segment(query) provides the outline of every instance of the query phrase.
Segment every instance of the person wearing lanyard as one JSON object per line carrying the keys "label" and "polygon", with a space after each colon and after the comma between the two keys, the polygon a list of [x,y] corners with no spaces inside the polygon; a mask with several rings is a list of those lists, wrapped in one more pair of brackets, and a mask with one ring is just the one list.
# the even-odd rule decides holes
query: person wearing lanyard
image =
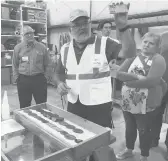
{"label": "person wearing lanyard", "polygon": [[137,54],[136,58],[126,59],[119,69],[116,74],[116,78],[124,82],[122,89],[122,108],[126,127],[125,131],[126,133],[125,137],[126,141],[126,148],[122,151],[116,156],[118,160],[123,160],[133,156],[133,152],[134,146],[137,136],[137,129],[139,133],[140,148],[141,152],[140,161],[147,161],[148,159],[152,138],[152,133],[151,129],[154,121],[160,111],[160,107],[162,98],[163,97],[166,84],[162,77],[164,75],[166,68],[166,64],[165,60],[162,55],[159,54],[160,48],[160,36],[154,33],[148,32],[143,36],[142,41],[142,48],[141,53]]}
{"label": "person wearing lanyard", "polygon": [[[67,95],[68,99],[68,111],[93,122],[105,127],[112,127],[111,124],[111,80],[109,64],[111,60],[116,59],[119,52],[121,48],[121,44],[114,40],[110,39],[106,37],[98,37],[90,34],[90,22],[87,11],[77,9],[72,11],[70,15],[70,30],[72,38],[71,42],[64,45],[61,49],[61,57],[60,61],[57,65],[57,68],[53,76],[53,80],[57,86],[57,91],[62,95]],[[128,30],[129,26],[127,24],[127,13],[119,13],[115,15],[116,25],[121,35],[122,51],[125,57],[133,57],[135,53],[136,49],[135,42],[131,34],[132,33]],[[66,71],[62,69],[66,69]]]}
{"label": "person wearing lanyard", "polygon": [[37,42],[34,38],[34,31],[31,27],[27,25],[23,27],[23,42],[22,42],[15,46],[14,51],[13,59],[12,61],[13,75],[14,79],[17,84],[18,95],[20,104],[20,108],[24,108],[30,106],[31,106],[32,96],[34,97],[36,104],[38,104],[43,103],[47,101],[47,85],[48,73],[47,73],[49,62],[49,55],[47,51],[47,48],[41,43]]}

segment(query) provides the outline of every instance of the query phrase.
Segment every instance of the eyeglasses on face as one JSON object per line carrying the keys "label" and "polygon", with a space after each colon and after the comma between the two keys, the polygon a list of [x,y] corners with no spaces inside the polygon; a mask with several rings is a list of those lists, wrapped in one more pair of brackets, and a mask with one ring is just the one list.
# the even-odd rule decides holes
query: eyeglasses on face
{"label": "eyeglasses on face", "polygon": [[77,23],[73,23],[69,26],[72,28],[77,29],[75,28],[87,27],[89,25],[90,21],[85,21],[87,22]]}

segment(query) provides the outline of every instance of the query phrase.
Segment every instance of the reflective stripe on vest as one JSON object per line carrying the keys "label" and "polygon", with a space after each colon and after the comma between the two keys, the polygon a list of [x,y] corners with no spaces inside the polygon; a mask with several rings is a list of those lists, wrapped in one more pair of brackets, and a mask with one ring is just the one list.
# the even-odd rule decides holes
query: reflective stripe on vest
{"label": "reflective stripe on vest", "polygon": [[66,74],[66,79],[71,80],[76,80],[76,75],[74,74]]}
{"label": "reflective stripe on vest", "polygon": [[[106,71],[108,72],[104,72],[92,74],[79,74],[79,80],[96,79],[103,78],[105,77],[109,77],[110,75],[110,71]],[[66,79],[71,80],[75,80],[76,79],[76,75],[74,74],[67,74],[66,77]]]}

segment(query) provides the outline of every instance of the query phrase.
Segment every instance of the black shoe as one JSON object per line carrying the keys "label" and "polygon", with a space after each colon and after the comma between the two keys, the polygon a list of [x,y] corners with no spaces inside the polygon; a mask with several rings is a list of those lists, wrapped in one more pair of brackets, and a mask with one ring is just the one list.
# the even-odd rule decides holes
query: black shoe
{"label": "black shoe", "polygon": [[152,141],[150,148],[151,146],[151,148],[158,147],[159,143],[158,141]]}

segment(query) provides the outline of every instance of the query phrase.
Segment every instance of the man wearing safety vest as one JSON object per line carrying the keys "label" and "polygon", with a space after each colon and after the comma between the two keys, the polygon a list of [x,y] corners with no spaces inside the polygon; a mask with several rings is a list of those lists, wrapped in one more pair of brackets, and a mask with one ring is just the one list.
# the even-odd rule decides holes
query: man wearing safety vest
{"label": "man wearing safety vest", "polygon": [[127,13],[115,13],[115,19],[116,27],[120,35],[120,39],[121,45],[118,41],[104,37],[99,37],[91,35],[90,22],[87,12],[83,10],[78,9],[71,12],[70,17],[70,32],[72,37],[72,41],[64,45],[61,49],[61,57],[60,61],[57,65],[56,71],[53,77],[57,86],[57,89],[61,96],[67,95],[68,99],[68,105],[67,109],[68,111],[102,126],[111,128],[111,91],[112,93],[110,70],[109,65],[110,61],[116,59],[120,50],[121,49],[125,58],[129,58],[135,56],[136,50],[136,46],[133,38],[127,24]]}

